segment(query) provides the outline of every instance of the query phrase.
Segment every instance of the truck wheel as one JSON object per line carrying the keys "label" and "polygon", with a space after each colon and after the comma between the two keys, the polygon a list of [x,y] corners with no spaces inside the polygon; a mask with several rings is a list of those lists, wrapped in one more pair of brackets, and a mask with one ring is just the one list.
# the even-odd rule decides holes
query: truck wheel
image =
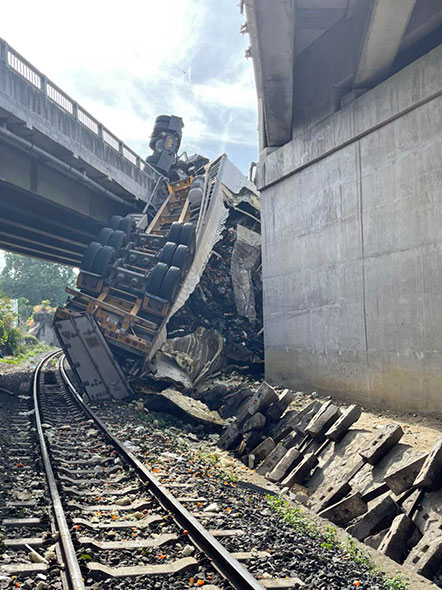
{"label": "truck wheel", "polygon": [[194,224],[190,223],[185,223],[182,227],[179,242],[181,244],[188,246],[191,257],[193,257],[195,253],[196,243],[196,237],[195,228]]}
{"label": "truck wheel", "polygon": [[102,245],[106,245],[108,242],[108,240],[114,231],[112,228],[108,227],[103,227],[105,228],[102,228],[98,236],[98,240]]}
{"label": "truck wheel", "polygon": [[169,230],[168,235],[167,241],[178,243],[180,243],[180,238],[181,234],[182,226],[183,225],[178,222],[173,222]]}
{"label": "truck wheel", "polygon": [[147,289],[147,293],[154,296],[158,296],[160,292],[162,285],[163,280],[166,274],[168,269],[168,265],[162,262],[158,262],[152,271],[148,285]]}
{"label": "truck wheel", "polygon": [[177,244],[173,242],[166,242],[166,243],[163,248],[160,257],[160,261],[163,262],[169,266],[172,264],[172,260],[174,255],[177,248]]}
{"label": "truck wheel", "polygon": [[119,215],[116,215],[112,216],[110,221],[110,225],[112,229],[117,230],[120,222],[123,218],[123,217]]}
{"label": "truck wheel", "polygon": [[180,274],[180,269],[171,265],[168,270],[164,278],[161,288],[160,293],[160,297],[169,301],[172,302],[175,298],[179,284]]}
{"label": "truck wheel", "polygon": [[190,257],[190,252],[189,247],[182,244],[179,244],[176,248],[170,265],[176,267],[180,268],[182,270],[186,268]]}
{"label": "truck wheel", "polygon": [[108,245],[102,247],[100,251],[96,256],[94,262],[92,266],[92,272],[101,276],[105,276],[108,266],[114,262],[116,258],[116,254],[115,249]]}
{"label": "truck wheel", "polygon": [[112,231],[112,235],[107,239],[107,245],[113,247],[118,253],[127,243],[127,236],[125,232],[121,230]]}
{"label": "truck wheel", "polygon": [[131,217],[129,216],[125,216],[127,217],[122,218],[119,223],[117,229],[125,232],[129,238],[130,234],[135,230],[136,226],[135,220]]}
{"label": "truck wheel", "polygon": [[93,241],[89,244],[84,252],[82,260],[80,265],[80,269],[86,271],[90,272],[96,256],[103,246],[98,242]]}

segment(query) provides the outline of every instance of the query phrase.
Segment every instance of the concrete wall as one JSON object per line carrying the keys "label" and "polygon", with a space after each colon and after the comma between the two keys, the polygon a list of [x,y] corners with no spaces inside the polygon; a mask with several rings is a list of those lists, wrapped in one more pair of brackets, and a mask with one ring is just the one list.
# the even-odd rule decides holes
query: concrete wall
{"label": "concrete wall", "polygon": [[333,393],[343,399],[399,410],[442,414],[442,46],[438,48],[317,125],[296,130],[293,141],[268,155],[262,154],[259,179],[263,203],[263,252],[266,370],[268,379],[293,386],[301,384]]}

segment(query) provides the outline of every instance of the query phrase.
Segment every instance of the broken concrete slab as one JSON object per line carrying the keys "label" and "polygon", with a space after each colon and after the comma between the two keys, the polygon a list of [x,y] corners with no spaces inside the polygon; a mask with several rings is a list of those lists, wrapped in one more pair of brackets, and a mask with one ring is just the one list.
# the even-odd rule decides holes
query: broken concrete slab
{"label": "broken concrete slab", "polygon": [[438,489],[442,483],[442,438],[437,441],[437,442],[426,459],[417,476],[414,482],[415,487],[430,491]]}
{"label": "broken concrete slab", "polygon": [[257,462],[261,462],[272,452],[275,447],[275,443],[271,437],[268,437],[256,447],[252,450],[251,454],[253,454]]}
{"label": "broken concrete slab", "polygon": [[211,410],[202,402],[189,397],[176,390],[170,388],[158,393],[150,391],[143,388],[145,406],[154,411],[162,411],[177,415],[181,417],[185,415],[188,419],[197,421],[209,425],[221,427],[227,423],[221,418],[217,412]]}
{"label": "broken concrete slab", "polygon": [[275,467],[275,466],[282,458],[287,452],[288,449],[280,443],[275,446],[275,447],[263,462],[257,469],[257,473],[261,475],[265,475]]}
{"label": "broken concrete slab", "polygon": [[217,443],[217,446],[224,450],[229,450],[235,448],[240,443],[242,439],[242,435],[240,431],[233,425],[229,425],[220,437]]}
{"label": "broken concrete slab", "polygon": [[302,434],[296,431],[293,431],[283,439],[282,444],[288,449],[295,447],[299,448],[298,447],[298,445],[302,442],[303,438],[304,438]]}
{"label": "broken concrete slab", "polygon": [[397,424],[388,424],[381,429],[381,430],[370,442],[367,448],[359,453],[364,462],[375,465],[400,441],[404,434],[402,427]]}
{"label": "broken concrete slab", "polygon": [[319,512],[319,516],[326,518],[335,524],[342,526],[368,511],[368,505],[364,500],[360,492],[356,492],[347,498],[330,506],[324,510]]}
{"label": "broken concrete slab", "polygon": [[[379,546],[379,551],[399,563],[401,563],[406,555],[410,538],[413,534],[416,528],[415,523],[405,514],[399,514],[393,521],[392,525],[383,539]],[[417,537],[416,542],[419,540]]]}
{"label": "broken concrete slab", "polygon": [[268,420],[274,422],[280,419],[287,407],[283,401],[279,400],[271,404],[265,411],[266,416]]}
{"label": "broken concrete slab", "polygon": [[295,484],[303,485],[309,477],[312,470],[318,465],[319,461],[315,454],[310,454],[303,458],[301,462],[296,466],[282,482],[283,487],[287,487],[291,488]]}
{"label": "broken concrete slab", "polygon": [[317,509],[319,513],[329,507],[335,504],[340,501],[347,495],[351,492],[351,485],[347,482],[349,481],[346,481],[336,484],[333,483],[329,485],[322,491],[317,500]]}
{"label": "broken concrete slab", "polygon": [[440,531],[428,530],[416,546],[412,550],[404,562],[404,566],[413,570],[421,575],[431,579],[439,570],[442,559],[442,534]]}
{"label": "broken concrete slab", "polygon": [[278,482],[282,480],[291,469],[301,461],[303,457],[299,450],[292,448],[287,451],[287,452],[267,475],[268,479],[273,482]]}
{"label": "broken concrete slab", "polygon": [[284,389],[280,396],[279,402],[284,404],[286,408],[296,399],[297,395],[297,393],[288,389]]}
{"label": "broken concrete slab", "polygon": [[387,533],[389,529],[384,529],[384,530],[374,535],[367,537],[364,541],[365,544],[373,548],[374,549],[378,550],[379,547],[382,541]]}
{"label": "broken concrete slab", "polygon": [[281,441],[291,432],[295,429],[302,434],[305,435],[305,428],[321,406],[321,402],[317,401],[313,401],[307,406],[299,412],[291,411],[286,412],[278,423],[270,426],[267,430],[268,435],[272,437],[277,442]]}
{"label": "broken concrete slab", "polygon": [[384,479],[385,482],[394,494],[398,496],[404,492],[412,486],[428,455],[424,455],[419,458],[409,463],[403,467],[387,475]]}
{"label": "broken concrete slab", "polygon": [[201,395],[193,396],[204,401],[211,410],[219,410],[225,403],[225,398],[229,391],[226,385],[219,383],[207,390]]}
{"label": "broken concrete slab", "polygon": [[243,435],[243,440],[240,445],[238,449],[239,456],[246,453],[250,453],[258,444],[262,442],[263,436],[260,431],[256,430],[252,430]]}
{"label": "broken concrete slab", "polygon": [[323,436],[324,434],[340,416],[341,412],[337,406],[328,401],[324,404],[312,419],[305,429],[305,433],[309,435],[313,438],[318,438]]}
{"label": "broken concrete slab", "polygon": [[259,431],[263,429],[266,423],[266,417],[261,413],[259,412],[254,414],[247,420],[245,422],[242,428],[243,433],[246,433],[255,430]]}
{"label": "broken concrete slab", "polygon": [[337,420],[325,433],[325,437],[330,440],[336,442],[342,439],[351,426],[360,418],[362,410],[360,406],[352,405],[347,408]]}
{"label": "broken concrete slab", "polygon": [[360,519],[360,520],[347,529],[350,534],[359,540],[364,540],[367,536],[375,534],[384,528],[386,528],[401,511],[398,505],[390,496],[387,496],[370,510],[365,513]]}
{"label": "broken concrete slab", "polygon": [[250,415],[253,415],[264,410],[273,403],[279,401],[279,397],[275,391],[268,383],[264,381],[250,399],[248,406],[248,411]]}
{"label": "broken concrete slab", "polygon": [[252,390],[248,387],[241,387],[225,395],[222,401],[222,406],[219,411],[223,418],[227,418],[237,416],[242,406],[253,394]]}

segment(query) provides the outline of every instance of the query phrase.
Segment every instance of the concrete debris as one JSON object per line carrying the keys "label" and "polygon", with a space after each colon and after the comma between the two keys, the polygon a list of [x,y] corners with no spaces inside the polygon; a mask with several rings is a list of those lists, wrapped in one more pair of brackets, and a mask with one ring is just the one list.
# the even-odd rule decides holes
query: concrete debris
{"label": "concrete debris", "polygon": [[[383,553],[398,563],[402,562],[407,553],[409,548],[416,544],[422,535],[418,530],[414,522],[405,514],[400,514],[394,519],[392,524],[379,546],[379,551]],[[418,534],[417,538],[412,541],[411,540],[415,532]]]}
{"label": "concrete debris", "polygon": [[[340,526],[346,527],[350,534],[400,563],[404,562],[425,575],[442,569],[442,537],[426,537],[427,542],[423,543],[421,521],[425,522],[419,511],[422,494],[427,490],[437,490],[442,486],[438,478],[442,439],[429,455],[420,456],[416,453],[404,452],[405,446],[399,445],[404,433],[399,424],[388,424],[371,433],[364,430],[357,430],[357,422],[361,415],[361,408],[354,405],[344,409],[339,408],[329,400],[322,401],[318,399],[306,403],[305,394],[290,392],[273,387],[267,382],[257,383],[217,378],[198,389],[197,395],[230,421],[216,444],[221,448],[232,452],[246,465],[278,487],[280,494],[313,508],[323,517]],[[420,521],[414,516],[417,509]],[[336,473],[327,482],[330,473]]]}
{"label": "concrete debris", "polygon": [[195,549],[195,547],[191,545],[185,545],[185,546],[182,551],[182,555],[185,557],[189,557],[190,556],[194,553]]}
{"label": "concrete debris", "polygon": [[356,493],[320,512],[319,515],[338,525],[343,525],[367,512],[368,507],[360,492],[356,492]]}
{"label": "concrete debris", "polygon": [[200,422],[209,426],[220,427],[225,426],[225,421],[221,418],[217,412],[211,410],[202,402],[184,395],[180,392],[169,388],[159,393],[155,393],[145,389],[145,404],[147,408],[154,411],[167,412],[178,416],[181,418],[185,417],[189,420]]}
{"label": "concrete debris", "polygon": [[388,526],[390,526],[394,518],[400,513],[400,509],[396,502],[389,496],[387,496],[377,504],[377,505],[367,512],[353,525],[348,528],[348,532],[353,536],[359,540],[364,540],[367,536],[375,534],[379,532]]}
{"label": "concrete debris", "polygon": [[394,424],[389,424],[382,428],[381,432],[374,438],[368,448],[360,452],[363,461],[375,466],[400,440],[404,434],[404,433],[400,425]]}

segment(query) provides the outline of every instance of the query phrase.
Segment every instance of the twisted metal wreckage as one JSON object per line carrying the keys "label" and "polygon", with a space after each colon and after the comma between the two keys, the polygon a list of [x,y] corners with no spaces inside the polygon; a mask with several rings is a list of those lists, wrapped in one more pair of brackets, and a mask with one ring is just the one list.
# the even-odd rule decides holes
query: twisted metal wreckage
{"label": "twisted metal wreckage", "polygon": [[148,378],[174,383],[187,392],[214,372],[230,366],[261,369],[263,360],[261,283],[260,216],[259,195],[254,185],[223,154],[212,161],[199,155],[177,157],[184,123],[178,116],[160,116],[156,120],[150,143],[153,154],[147,158],[145,166],[151,178],[150,197],[143,211],[123,217],[114,216],[84,252],[76,289],[67,289],[69,298],[65,306],[57,309],[54,325],[58,337],[72,368],[91,400],[127,397]]}

